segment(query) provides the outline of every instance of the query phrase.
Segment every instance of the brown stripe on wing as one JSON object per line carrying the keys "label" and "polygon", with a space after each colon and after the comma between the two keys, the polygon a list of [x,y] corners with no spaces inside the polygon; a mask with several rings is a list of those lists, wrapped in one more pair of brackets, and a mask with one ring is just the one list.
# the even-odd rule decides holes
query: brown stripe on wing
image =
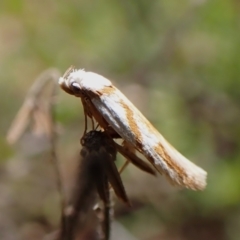
{"label": "brown stripe on wing", "polygon": [[[173,170],[176,174],[176,178],[175,179],[171,178],[171,177],[168,171],[162,171],[168,178],[171,182],[174,185],[178,185],[194,190],[202,190],[204,189],[206,184],[205,181],[206,175],[205,171],[200,168],[193,163],[186,159],[187,163],[192,165],[192,172],[187,173],[187,169],[184,168],[184,166],[182,167],[169,155],[165,148],[162,144],[159,143],[154,149],[164,160],[164,162],[168,165],[169,169]],[[150,162],[156,162],[156,159],[149,157]],[[180,155],[175,158],[179,157],[183,157],[184,158],[180,153],[176,152],[177,156],[178,154]],[[170,145],[173,151],[177,151],[176,150]],[[154,165],[157,167],[156,163]],[[157,169],[161,171],[158,167]]]}
{"label": "brown stripe on wing", "polygon": [[[123,109],[125,110],[127,119],[128,121],[128,123],[132,132],[134,136],[138,141],[142,142],[142,134],[137,124],[135,119],[134,118],[134,113],[132,109],[126,104],[125,103],[124,101],[120,99],[120,101],[119,101]],[[132,144],[134,144],[133,142]]]}
{"label": "brown stripe on wing", "polygon": [[[164,147],[161,143],[157,143],[159,144],[155,147],[154,146],[154,151],[155,151],[162,157],[164,161],[168,166],[171,169],[175,171],[180,179],[178,181],[181,179],[181,181],[187,176],[185,172],[182,167],[181,167],[173,161],[173,160],[170,155],[169,155]],[[154,162],[154,159],[153,160]]]}

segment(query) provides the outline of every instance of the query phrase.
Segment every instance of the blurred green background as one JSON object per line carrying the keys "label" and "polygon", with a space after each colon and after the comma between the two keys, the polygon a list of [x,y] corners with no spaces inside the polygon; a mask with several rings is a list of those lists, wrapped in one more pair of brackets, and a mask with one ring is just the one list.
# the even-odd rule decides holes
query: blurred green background
{"label": "blurred green background", "polygon": [[[112,239],[173,240],[226,240],[238,240],[240,235],[240,102],[240,3],[236,0],[194,0],[188,1],[158,0],[153,1],[135,0],[112,1],[108,0],[91,1],[75,0],[62,1],[30,0],[1,0],[0,5],[0,138],[0,238],[5,240],[16,239],[41,239],[47,234],[58,228],[60,207],[54,171],[45,150],[29,154],[29,148],[38,148],[42,143],[30,136],[30,145],[28,133],[14,146],[8,146],[5,137],[10,124],[21,105],[30,86],[41,72],[51,67],[56,67],[62,74],[71,65],[98,73],[112,80],[140,109],[166,138],[181,152],[208,172],[208,186],[203,192],[195,192],[173,188],[161,175],[156,179],[131,166],[123,173],[122,178],[133,207],[129,209],[116,199],[116,220],[124,230]],[[83,126],[83,114],[80,100],[60,91],[57,106],[57,119],[59,123],[59,153],[66,189],[70,187],[80,147],[79,142]]]}

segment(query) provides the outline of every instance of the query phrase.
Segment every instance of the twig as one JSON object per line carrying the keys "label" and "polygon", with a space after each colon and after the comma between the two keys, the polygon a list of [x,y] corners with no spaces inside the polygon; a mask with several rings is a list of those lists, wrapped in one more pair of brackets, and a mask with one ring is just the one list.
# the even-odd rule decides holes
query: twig
{"label": "twig", "polygon": [[[60,72],[56,69],[52,68],[45,71],[36,78],[33,84],[29,90],[22,106],[18,112],[7,134],[7,141],[12,144],[19,140],[19,139],[26,129],[31,119],[32,119],[35,124],[35,128],[39,129],[43,132],[49,137],[51,161],[54,167],[56,178],[57,189],[60,196],[60,200],[61,210],[63,213],[65,206],[64,193],[64,189],[62,183],[61,172],[57,155],[56,148],[57,137],[56,132],[55,106],[55,102],[57,93],[58,86],[57,82],[60,76]],[[50,87],[47,89],[49,96],[44,98],[45,102],[47,102],[47,107],[48,108],[44,109],[41,99],[46,88],[46,86],[51,83]]]}
{"label": "twig", "polygon": [[30,121],[31,116],[36,107],[37,105],[38,107],[39,98],[45,87],[47,83],[52,82],[57,85],[57,80],[60,76],[60,72],[56,69],[52,68],[45,71],[38,77],[36,79],[33,84],[29,90],[27,95],[22,106],[18,112],[9,129],[6,137],[9,144],[13,144],[17,141],[19,140],[19,139],[26,129]]}
{"label": "twig", "polygon": [[110,216],[111,206],[109,190],[109,186],[108,183],[110,183],[116,195],[125,203],[130,207],[130,203],[127,196],[119,174],[114,162],[116,158],[117,150],[113,140],[104,132],[94,130],[89,132],[83,137],[81,142],[83,146],[81,153],[81,161],[77,175],[75,186],[73,190],[70,203],[64,212],[61,230],[61,240],[73,240],[75,235],[77,225],[83,225],[83,221],[81,222],[78,221],[90,207],[93,202],[95,193],[97,192],[104,205],[102,213],[102,219],[101,223],[102,229],[101,239],[105,240],[109,240],[110,234],[110,222],[111,218]]}

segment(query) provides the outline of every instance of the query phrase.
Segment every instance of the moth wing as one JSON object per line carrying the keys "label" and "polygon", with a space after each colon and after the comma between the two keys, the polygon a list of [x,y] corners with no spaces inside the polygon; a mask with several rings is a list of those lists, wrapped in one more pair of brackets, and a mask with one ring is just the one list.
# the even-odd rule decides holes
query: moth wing
{"label": "moth wing", "polygon": [[142,114],[118,89],[111,85],[112,86],[105,86],[101,91],[91,92],[91,100],[92,102],[100,113],[114,130],[125,140],[131,144],[145,156],[159,172],[167,176],[170,181],[175,185],[177,185],[195,190],[201,190],[205,188],[206,184],[206,179],[207,173],[202,169],[187,159],[168,143],[164,138],[151,124]]}

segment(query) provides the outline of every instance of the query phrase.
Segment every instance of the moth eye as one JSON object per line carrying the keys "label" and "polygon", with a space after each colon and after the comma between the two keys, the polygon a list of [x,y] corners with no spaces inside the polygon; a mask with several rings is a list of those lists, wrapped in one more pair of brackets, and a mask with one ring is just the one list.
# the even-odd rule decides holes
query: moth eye
{"label": "moth eye", "polygon": [[75,82],[74,82],[72,83],[71,84],[71,88],[74,93],[79,93],[81,90],[81,88],[79,84]]}

